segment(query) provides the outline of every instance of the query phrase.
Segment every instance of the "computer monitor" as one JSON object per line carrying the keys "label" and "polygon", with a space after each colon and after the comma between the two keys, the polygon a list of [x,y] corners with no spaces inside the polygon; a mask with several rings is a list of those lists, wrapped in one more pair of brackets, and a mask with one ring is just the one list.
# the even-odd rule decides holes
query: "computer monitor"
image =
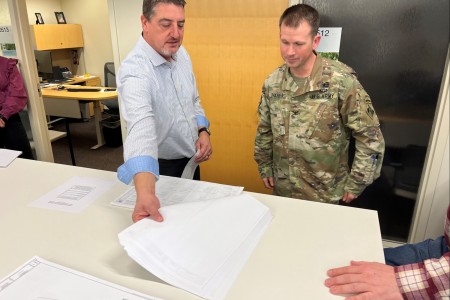
{"label": "computer monitor", "polygon": [[52,62],[52,56],[51,51],[45,50],[34,50],[35,57],[37,65],[37,69],[40,77],[44,79],[52,79],[53,77],[53,71],[54,73]]}

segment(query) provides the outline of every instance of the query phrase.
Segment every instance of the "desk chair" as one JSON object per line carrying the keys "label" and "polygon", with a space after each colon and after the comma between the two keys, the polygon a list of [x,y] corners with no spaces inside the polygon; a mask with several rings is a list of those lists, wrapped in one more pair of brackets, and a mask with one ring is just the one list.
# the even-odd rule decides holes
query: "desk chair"
{"label": "desk chair", "polygon": [[[105,87],[116,87],[115,71],[114,64],[113,62],[106,62],[104,66],[104,77]],[[107,113],[113,116],[120,116],[119,109],[118,99],[113,99],[111,100],[106,100],[101,102],[108,108],[108,109]]]}

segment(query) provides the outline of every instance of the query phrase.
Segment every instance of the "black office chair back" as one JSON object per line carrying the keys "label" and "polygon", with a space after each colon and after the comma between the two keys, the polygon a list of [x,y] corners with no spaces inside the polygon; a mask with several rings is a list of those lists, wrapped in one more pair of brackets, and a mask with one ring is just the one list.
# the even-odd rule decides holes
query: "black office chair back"
{"label": "black office chair back", "polygon": [[116,83],[115,72],[114,63],[112,62],[106,62],[104,66],[104,76],[105,86],[110,87],[116,87]]}
{"label": "black office chair back", "polygon": [[[106,62],[104,66],[104,76],[105,86],[108,87],[116,87],[115,72],[114,63],[112,62]],[[101,102],[108,107],[108,114],[115,116],[119,116],[119,106],[118,101],[117,99],[114,99],[110,100],[106,100]]]}

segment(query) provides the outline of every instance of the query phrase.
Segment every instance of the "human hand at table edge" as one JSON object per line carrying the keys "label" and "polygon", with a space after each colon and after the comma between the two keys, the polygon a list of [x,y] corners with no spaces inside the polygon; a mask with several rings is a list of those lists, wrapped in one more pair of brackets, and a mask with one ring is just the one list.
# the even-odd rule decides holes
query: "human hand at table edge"
{"label": "human hand at table edge", "polygon": [[376,300],[380,299],[387,300],[402,300],[403,298],[398,287],[393,267],[380,263],[375,262],[351,261],[350,266],[336,268],[328,270],[327,274],[329,278],[325,280],[325,284],[329,289],[330,293],[335,295],[354,294],[344,299],[353,300]]}
{"label": "human hand at table edge", "polygon": [[273,190],[274,186],[274,179],[273,177],[269,177],[267,178],[262,178],[263,183],[265,187],[265,188]]}
{"label": "human hand at table edge", "polygon": [[344,194],[342,198],[343,202],[347,203],[347,204],[351,202],[358,197],[358,196],[349,192],[344,192]]}
{"label": "human hand at table edge", "polygon": [[145,218],[149,217],[153,220],[158,222],[162,222],[163,218],[159,211],[160,206],[160,202],[155,192],[155,184],[156,178],[154,174],[146,172],[142,172],[135,175],[134,180],[136,192],[136,202],[132,216],[133,223]]}

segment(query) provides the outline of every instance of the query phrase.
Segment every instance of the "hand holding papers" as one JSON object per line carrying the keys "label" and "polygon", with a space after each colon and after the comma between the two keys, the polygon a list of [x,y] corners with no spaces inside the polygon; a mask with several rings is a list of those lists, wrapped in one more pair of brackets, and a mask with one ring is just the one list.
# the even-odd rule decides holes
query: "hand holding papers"
{"label": "hand holding papers", "polygon": [[244,194],[238,196],[198,202],[193,202],[162,207],[160,211],[165,220],[162,224],[146,218],[134,224],[119,234],[119,239],[129,256],[150,272],[171,284],[207,299],[223,299],[269,224],[272,217],[268,208],[249,195]]}
{"label": "hand holding papers", "polygon": [[[161,207],[170,205],[183,203],[209,200],[232,196],[236,196],[242,193],[244,187],[233,186],[202,181],[198,181],[161,175],[159,180],[156,183],[156,194],[160,202]],[[112,205],[130,208],[133,209],[136,201],[136,193],[134,187],[132,187],[119,197],[111,202]]]}
{"label": "hand holding papers", "polygon": [[195,171],[199,163],[195,162],[195,160],[199,153],[199,150],[197,150],[196,154],[190,159],[185,167],[181,176],[181,178],[189,179],[193,179]]}

